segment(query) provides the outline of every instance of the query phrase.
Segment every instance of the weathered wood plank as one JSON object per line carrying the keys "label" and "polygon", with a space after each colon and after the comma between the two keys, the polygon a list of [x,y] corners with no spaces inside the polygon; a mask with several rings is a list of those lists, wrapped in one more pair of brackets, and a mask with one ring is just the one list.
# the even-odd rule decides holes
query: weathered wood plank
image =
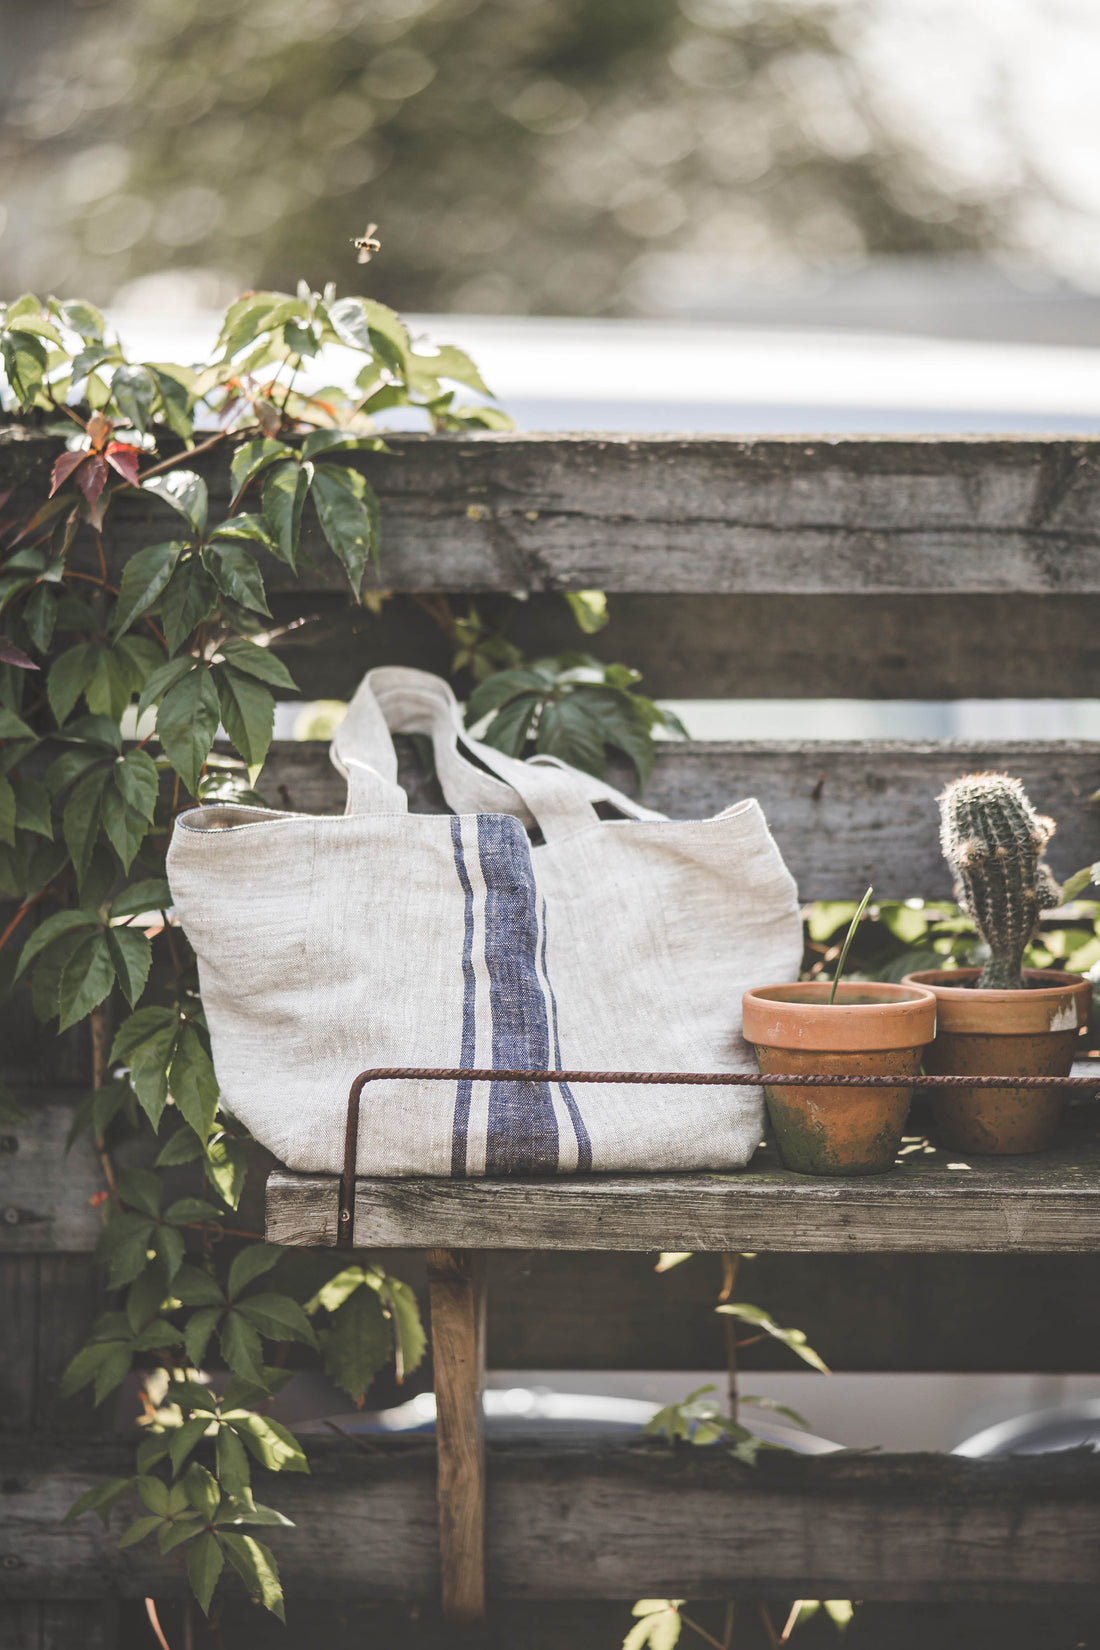
{"label": "weathered wood plank", "polygon": [[[727,1174],[562,1177],[533,1180],[359,1179],[354,1224],[359,1243],[373,1247],[553,1248],[574,1250],[995,1253],[1094,1252],[1100,1248],[1100,1130],[1082,1107],[1050,1152],[1029,1157],[968,1159],[936,1150],[905,1155],[888,1175],[842,1180],[801,1176],[778,1167],[769,1147],[758,1152],[749,1171]],[[319,1242],[334,1193],[334,1179],[276,1170],[267,1181],[267,1234],[272,1242]]]}
{"label": "weathered wood plank", "polygon": [[[286,1641],[295,1650],[318,1643],[328,1650],[363,1650],[364,1644],[397,1645],[404,1650],[551,1650],[615,1650],[634,1621],[628,1601],[499,1601],[491,1607],[483,1633],[459,1637],[434,1609],[415,1604],[332,1601],[322,1597],[288,1599]],[[1059,1601],[1055,1604],[1000,1603],[988,1600],[978,1604],[857,1603],[854,1617],[841,1640],[831,1622],[819,1615],[798,1628],[802,1650],[943,1650],[1091,1650],[1100,1639],[1100,1606]],[[196,1608],[190,1650],[273,1650],[271,1623],[231,1583],[217,1601],[216,1627],[207,1626]],[[770,1642],[754,1597],[740,1588],[735,1617],[736,1650],[769,1650]],[[124,1635],[115,1650],[149,1650],[148,1625],[141,1603],[126,1601],[120,1607]],[[725,1601],[691,1601],[686,1607],[690,1617],[720,1642],[725,1628]],[[170,1646],[185,1645],[182,1604],[158,1600],[158,1612]],[[772,1623],[781,1628],[790,1608],[791,1594],[768,1601]],[[79,1640],[49,1650],[87,1650]],[[693,1642],[687,1630],[681,1642]]]}
{"label": "weathered wood plank", "polygon": [[[92,1200],[105,1189],[101,1166],[88,1131],[83,1131],[66,1153],[66,1144],[83,1089],[54,1087],[35,1090],[16,1087],[14,1093],[25,1114],[22,1120],[7,1124],[0,1136],[0,1256],[86,1253],[95,1246],[102,1228],[102,1212]],[[250,1174],[240,1208],[226,1214],[226,1224],[254,1231],[263,1219],[263,1181],[274,1158],[254,1141],[246,1145]],[[164,1141],[142,1132],[112,1145],[111,1154],[117,1168],[150,1167]],[[203,1192],[201,1170],[194,1165],[179,1165],[165,1170],[166,1202],[182,1196],[197,1196]]]}
{"label": "weathered wood plank", "polygon": [[103,1171],[89,1134],[84,1132],[66,1155],[65,1149],[77,1099],[49,1090],[48,1095],[20,1094],[26,1120],[8,1125],[3,1133],[4,1150],[0,1152],[0,1253],[36,1253],[88,1250],[94,1245],[103,1221],[89,1200],[104,1189]]}
{"label": "weathered wood plank", "polygon": [[[979,743],[958,741],[748,742],[671,742],[659,745],[653,777],[644,795],[647,804],[676,818],[709,818],[742,797],[756,795],[804,900],[857,897],[870,881],[883,897],[949,897],[952,882],[939,849],[937,795],[950,778],[989,767],[1020,776],[1036,806],[1060,826],[1050,856],[1055,873],[1064,876],[1100,857],[1100,804],[1089,800],[1100,782],[1100,741]],[[321,743],[275,742],[259,783],[272,804],[306,812],[343,812],[344,788]],[[439,805],[418,771],[406,741],[398,740],[404,751],[402,778],[415,811],[431,811]],[[610,777],[629,790],[630,774],[616,766]]]}
{"label": "weathered wood plank", "polygon": [[[799,1326],[830,1367],[842,1372],[1100,1373],[1100,1255],[763,1254],[742,1266],[740,1297],[766,1305],[778,1322]],[[655,1255],[643,1253],[498,1251],[488,1256],[488,1365],[497,1370],[718,1370],[725,1364],[724,1320],[713,1311],[722,1279],[717,1255],[702,1254],[664,1274],[654,1273]],[[796,1368],[790,1351],[767,1338],[740,1351],[737,1362],[746,1371]],[[413,1256],[386,1257],[396,1274],[414,1281]]]}
{"label": "weathered wood plank", "polygon": [[5,1328],[0,1344],[0,1433],[49,1428],[98,1433],[108,1424],[106,1415],[94,1407],[88,1390],[63,1401],[56,1390],[60,1375],[87,1334],[92,1321],[104,1302],[103,1278],[86,1254],[70,1255],[0,1254],[0,1322]]}
{"label": "weathered wood plank", "polygon": [[[720,1599],[750,1589],[758,1595],[914,1600],[1046,1599],[1063,1604],[1100,1598],[1095,1556],[1100,1536],[1100,1466],[1090,1453],[977,1462],[950,1457],[837,1455],[812,1458],[768,1452],[754,1469],[742,1468],[721,1451],[679,1450],[648,1444],[614,1448],[542,1448],[520,1443],[489,1448],[488,1589],[490,1599],[632,1599],[640,1595]],[[384,1438],[364,1452],[345,1441],[309,1444],[311,1476],[285,1475],[270,1495],[298,1527],[267,1532],[290,1596],[434,1600],[439,1576],[434,1513],[434,1446]],[[0,1505],[0,1552],[8,1557],[4,1586],[9,1597],[181,1596],[187,1586],[179,1553],[161,1557],[152,1543],[119,1552],[115,1543],[128,1515],[117,1508],[106,1532],[94,1517],[64,1527],[59,1518],[74,1497],[106,1474],[129,1471],[130,1443],[60,1439],[12,1442],[5,1465],[7,1495]]]}
{"label": "weathered wood plank", "polygon": [[5,1650],[124,1650],[119,1633],[119,1610],[117,1601],[101,1599],[78,1602],[49,1600],[8,1603],[0,1599],[0,1645]]}
{"label": "weathered wood plank", "polygon": [[[1100,590],[1100,468],[1096,438],[855,436],[849,438],[573,435],[393,436],[390,455],[363,455],[357,460],[378,491],[382,505],[384,549],[377,582],[385,588],[427,591],[587,588],[660,592],[1083,592]],[[9,430],[0,432],[0,479],[17,487],[16,508],[29,507],[46,493],[48,469],[61,444],[55,438]],[[111,554],[116,563],[172,524],[168,510],[145,497],[125,494],[110,517]],[[195,461],[211,487],[212,520],[228,508],[226,467],[219,453]],[[316,588],[339,589],[342,575],[327,552],[319,557]],[[308,516],[303,540],[308,550],[321,549],[320,532]],[[294,577],[279,566],[271,568],[273,589]]]}
{"label": "weathered wood plank", "polygon": [[[765,1304],[779,1322],[799,1326],[832,1369],[847,1372],[1100,1374],[1100,1316],[1093,1305],[1100,1290],[1100,1255],[1015,1254],[762,1254],[742,1265],[739,1296]],[[724,1323],[714,1310],[722,1280],[720,1256],[704,1252],[664,1273],[655,1272],[656,1253],[603,1251],[497,1251],[486,1255],[488,1296],[487,1365],[491,1370],[719,1370],[725,1366]],[[767,1336],[738,1355],[744,1371],[791,1370],[798,1366],[790,1351]],[[385,1253],[385,1266],[423,1295],[427,1288],[423,1250],[392,1250]]]}
{"label": "weathered wood plank", "polygon": [[[1093,697],[1100,667],[1100,598],[1089,595],[682,595],[618,594],[609,605],[609,625],[595,636],[582,638],[561,595],[536,593],[509,613],[506,636],[529,654],[544,655],[579,647],[609,662],[627,662],[643,673],[646,693],[659,698],[834,698],[931,700],[965,698]],[[273,645],[298,684],[288,698],[349,699],[367,668],[398,663],[449,675],[454,645],[412,596],[397,596],[377,615],[337,595],[322,595],[307,603],[316,619],[288,632]],[[302,613],[302,601],[286,594],[272,599],[273,612],[287,620]],[[496,605],[492,597],[478,602],[484,618],[492,619]]]}
{"label": "weathered wood plank", "polygon": [[484,1255],[476,1252],[432,1248],[426,1258],[430,1294],[433,1371],[437,1404],[438,1492],[441,1603],[445,1618],[458,1624],[479,1621],[485,1613],[486,1458],[482,1396],[485,1369],[486,1299]]}

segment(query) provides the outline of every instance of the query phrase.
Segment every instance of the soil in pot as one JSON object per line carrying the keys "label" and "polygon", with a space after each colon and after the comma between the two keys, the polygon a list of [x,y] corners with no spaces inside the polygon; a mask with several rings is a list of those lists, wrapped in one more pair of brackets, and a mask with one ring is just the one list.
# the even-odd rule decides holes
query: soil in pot
{"label": "soil in pot", "polygon": [[752,989],[743,996],[744,1037],[753,1043],[762,1074],[767,1107],[784,1166],[799,1172],[820,1175],[856,1175],[882,1173],[892,1168],[908,1114],[913,1084],[859,1089],[767,1085],[767,1073],[788,1073],[864,1075],[894,1073],[919,1079],[922,1052],[935,1033],[936,1000],[931,992],[920,986],[842,981],[833,1004],[829,1004],[830,983],[803,982]]}
{"label": "soil in pot", "polygon": [[[938,1074],[1048,1076],[1067,1076],[1079,1045],[1078,1029],[1088,1021],[1091,983],[1077,974],[1043,970],[1024,970],[1025,990],[977,989],[978,969],[920,971],[905,977],[905,983],[933,990],[938,1006],[936,1039],[925,1055],[925,1071]],[[937,1138],[951,1148],[983,1156],[1040,1152],[1050,1146],[1065,1102],[1063,1089],[1034,1090],[1009,1087],[930,1090]]]}

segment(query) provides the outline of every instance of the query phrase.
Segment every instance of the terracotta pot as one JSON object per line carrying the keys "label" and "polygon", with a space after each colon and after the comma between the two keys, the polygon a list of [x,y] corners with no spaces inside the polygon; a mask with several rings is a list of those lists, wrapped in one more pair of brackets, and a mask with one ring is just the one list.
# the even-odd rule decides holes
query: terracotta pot
{"label": "terracotta pot", "polygon": [[[834,1005],[827,1002],[832,983],[801,982],[753,989],[743,996],[744,1037],[754,1045],[762,1073],[864,1074],[895,1073],[918,1077],[922,1051],[934,1036],[936,1003],[933,993],[919,986],[842,981]],[[782,1086],[764,1084],[767,1106],[784,1166],[802,1173],[822,1175],[878,1174],[891,1169],[900,1142],[912,1095],[912,1085],[864,1089]]]}
{"label": "terracotta pot", "polygon": [[[971,1075],[1068,1075],[1078,1044],[1078,1028],[1087,1023],[1091,994],[1091,983],[1077,974],[1040,970],[1023,970],[1029,988],[1016,991],[974,988],[980,969],[926,970],[906,976],[906,983],[933,990],[938,1003],[937,1036],[924,1061],[928,1073]],[[938,1140],[953,1149],[986,1156],[1037,1152],[1049,1147],[1062,1112],[1065,1091],[1006,1088],[930,1091]]]}

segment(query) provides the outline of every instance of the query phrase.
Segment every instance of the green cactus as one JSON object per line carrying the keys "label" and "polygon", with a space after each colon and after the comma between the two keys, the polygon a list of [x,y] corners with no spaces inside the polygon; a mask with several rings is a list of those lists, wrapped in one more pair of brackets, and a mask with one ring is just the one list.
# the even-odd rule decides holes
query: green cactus
{"label": "green cactus", "polygon": [[942,851],[954,875],[956,901],[975,924],[990,953],[977,984],[980,988],[1023,989],[1022,966],[1024,951],[1034,933],[1041,912],[1060,903],[1062,893],[1041,856],[1056,829],[1054,821],[1036,814],[1019,780],[993,772],[965,776],[948,784],[940,797]]}

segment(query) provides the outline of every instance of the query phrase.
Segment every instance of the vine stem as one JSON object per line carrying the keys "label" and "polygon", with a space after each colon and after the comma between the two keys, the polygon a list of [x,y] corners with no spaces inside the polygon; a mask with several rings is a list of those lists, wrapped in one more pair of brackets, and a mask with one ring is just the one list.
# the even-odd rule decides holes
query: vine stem
{"label": "vine stem", "polygon": [[804,1601],[798,1598],[793,1603],[778,1642],[783,1646],[787,1643],[796,1624]]}
{"label": "vine stem", "polygon": [[185,1222],[181,1223],[184,1229],[195,1230],[206,1232],[212,1230],[216,1231],[220,1237],[233,1237],[262,1242],[267,1242],[266,1235],[245,1229],[226,1226],[218,1222],[209,1221],[205,1222]]}
{"label": "vine stem", "polygon": [[726,1646],[681,1610],[680,1614],[682,1622],[694,1631],[709,1644],[715,1647],[715,1650],[727,1650]]}
{"label": "vine stem", "polygon": [[759,1600],[758,1607],[761,1620],[766,1632],[771,1650],[780,1650],[786,1639],[777,1635],[770,1613],[765,1602]]}
{"label": "vine stem", "polygon": [[188,459],[192,459],[227,439],[230,431],[220,431],[197,446],[165,460],[143,472],[141,476],[142,481],[161,473]]}
{"label": "vine stem", "polygon": [[[106,1019],[104,1007],[101,1003],[89,1015],[92,1047],[92,1090],[100,1090],[106,1082],[108,1059]],[[121,1198],[118,1190],[113,1163],[103,1135],[96,1133],[95,1145],[105,1180],[115,1207],[121,1207]]]}
{"label": "vine stem", "polygon": [[32,898],[19,907],[3,931],[0,935],[0,950],[4,946],[29,911],[48,893],[53,892],[53,885],[48,885]]}
{"label": "vine stem", "polygon": [[144,1601],[147,1618],[161,1650],[171,1650],[162,1629],[157,1612],[155,1600],[151,1597],[146,1597]]}
{"label": "vine stem", "polygon": [[[724,1315],[724,1326],[726,1349],[727,1383],[727,1404],[730,1418],[737,1424],[739,1399],[737,1354],[738,1346],[736,1321],[732,1316]],[[727,1304],[732,1296],[739,1266],[740,1256],[735,1253],[722,1253],[723,1281],[718,1304]]]}

